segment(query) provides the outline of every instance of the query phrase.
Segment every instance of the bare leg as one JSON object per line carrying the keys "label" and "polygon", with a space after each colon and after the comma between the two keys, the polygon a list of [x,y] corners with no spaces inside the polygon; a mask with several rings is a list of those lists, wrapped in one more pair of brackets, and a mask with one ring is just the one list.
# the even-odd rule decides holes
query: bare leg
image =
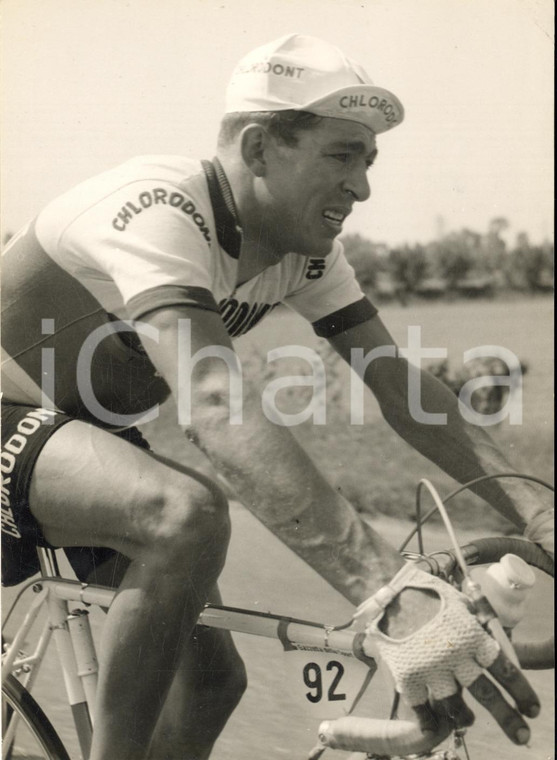
{"label": "bare leg", "polygon": [[[236,650],[229,632],[199,627],[195,630],[192,639],[184,649],[182,660],[157,726],[148,755],[149,760],[206,760],[210,755],[213,746],[232,712],[240,700],[246,684],[245,668]],[[211,602],[220,603],[220,596],[216,590],[211,597]]]}
{"label": "bare leg", "polygon": [[132,559],[106,620],[100,654],[101,664],[91,760],[133,760],[144,758],[186,642],[190,639],[196,620],[222,568],[229,535],[229,522],[225,501],[214,486],[210,489],[149,456],[144,452],[99,429],[80,422],[71,422],[57,431],[43,449],[36,464],[31,485],[30,506],[48,540],[55,545],[109,545]]}
{"label": "bare leg", "polygon": [[[241,698],[247,684],[244,665],[237,651],[230,633],[224,630],[196,627],[191,637],[185,644],[178,669],[159,718],[148,753],[148,760],[204,760],[209,757],[214,744]],[[119,585],[130,562],[122,555],[117,555],[102,565],[88,578],[89,582],[104,585]],[[211,594],[208,601],[214,604],[223,603],[217,587]]]}
{"label": "bare leg", "polygon": [[[157,724],[148,754],[149,760],[204,760],[209,757],[214,744],[241,698],[247,684],[244,665],[237,651],[230,633],[222,630],[197,627],[191,637],[185,644],[177,671]],[[119,586],[131,561],[118,554],[94,570],[88,582],[112,586]],[[150,451],[151,456],[187,474],[187,469]],[[208,601],[214,604],[223,604],[219,589],[215,588],[210,595]]]}

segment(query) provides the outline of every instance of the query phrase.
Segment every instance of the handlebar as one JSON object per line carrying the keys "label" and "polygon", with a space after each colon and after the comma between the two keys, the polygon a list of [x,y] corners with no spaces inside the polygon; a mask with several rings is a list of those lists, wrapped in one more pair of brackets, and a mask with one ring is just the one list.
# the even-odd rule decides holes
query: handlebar
{"label": "handlebar", "polygon": [[423,753],[429,751],[447,738],[452,730],[448,723],[440,722],[439,727],[435,735],[429,734],[424,735],[418,725],[410,721],[400,720],[385,720],[362,718],[348,716],[332,721],[324,721],[319,728],[319,739],[322,744],[333,749],[352,751],[361,751],[387,757]]}
{"label": "handlebar", "polygon": [[[368,753],[388,757],[425,753],[432,750],[450,735],[452,727],[441,721],[436,735],[424,734],[416,723],[400,720],[382,720],[348,716],[332,721],[323,721],[318,730],[321,747]],[[553,578],[554,572],[554,562],[541,548],[527,540],[508,537],[477,539],[461,548],[467,563],[473,565],[496,563],[507,554],[514,554]],[[544,642],[517,642],[514,646],[521,667],[529,669],[554,668],[554,640],[551,636]],[[459,571],[454,553],[449,550],[430,555],[430,568],[434,574],[449,578]]]}
{"label": "handlebar", "polygon": [[[495,537],[491,538],[478,539],[462,548],[466,561],[473,565],[479,565],[497,562],[507,553],[513,554],[526,561],[529,565],[538,569],[554,578],[554,562],[542,549],[535,544],[524,539],[508,537]],[[538,641],[512,641],[521,668],[529,670],[550,669],[555,667],[554,637],[550,636],[546,640]]]}

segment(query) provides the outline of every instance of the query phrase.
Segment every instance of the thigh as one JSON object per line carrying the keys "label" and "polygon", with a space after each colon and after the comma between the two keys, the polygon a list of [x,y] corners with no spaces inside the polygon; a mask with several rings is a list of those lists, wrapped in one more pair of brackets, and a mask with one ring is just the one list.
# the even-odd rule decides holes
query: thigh
{"label": "thigh", "polygon": [[39,524],[46,539],[55,546],[108,546],[132,557],[142,538],[147,538],[151,529],[156,525],[165,502],[163,494],[171,491],[183,493],[184,510],[188,510],[188,495],[202,487],[196,478],[174,468],[166,462],[159,461],[147,452],[96,426],[74,420],[57,430],[45,444],[36,462],[31,479],[29,501],[31,512]]}

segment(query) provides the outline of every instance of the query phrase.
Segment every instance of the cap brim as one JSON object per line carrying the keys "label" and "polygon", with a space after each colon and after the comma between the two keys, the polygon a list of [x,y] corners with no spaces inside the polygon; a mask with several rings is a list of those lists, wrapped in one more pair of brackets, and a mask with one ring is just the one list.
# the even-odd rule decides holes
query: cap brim
{"label": "cap brim", "polygon": [[334,91],[314,101],[296,107],[296,110],[304,110],[321,116],[345,119],[362,123],[377,134],[390,130],[401,123],[404,118],[404,109],[401,102],[394,94],[387,90],[374,85],[356,84]]}

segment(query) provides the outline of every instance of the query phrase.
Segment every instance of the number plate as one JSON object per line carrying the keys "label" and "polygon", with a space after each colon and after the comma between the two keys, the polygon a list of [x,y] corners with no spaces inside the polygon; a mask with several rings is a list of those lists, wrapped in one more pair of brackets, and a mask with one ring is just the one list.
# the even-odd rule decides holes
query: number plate
{"label": "number plate", "polygon": [[347,714],[364,683],[369,671],[367,665],[354,657],[350,657],[340,653],[298,650],[284,651],[284,673],[288,683],[286,691],[294,703],[304,712],[322,719],[330,719],[343,716]]}

